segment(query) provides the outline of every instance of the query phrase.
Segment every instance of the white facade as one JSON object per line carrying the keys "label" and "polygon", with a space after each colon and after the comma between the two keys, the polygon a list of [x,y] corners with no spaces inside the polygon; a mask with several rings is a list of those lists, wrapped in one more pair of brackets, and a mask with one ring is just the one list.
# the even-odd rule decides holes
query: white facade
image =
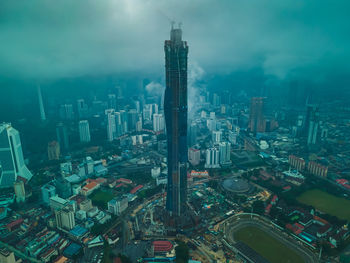
{"label": "white facade", "polygon": [[79,122],[79,128],[80,142],[90,142],[91,140],[89,125],[88,121],[87,120],[83,120]]}
{"label": "white facade", "polygon": [[127,209],[128,205],[128,198],[126,197],[123,197],[119,198],[115,198],[108,202],[108,211],[113,214],[116,215],[120,215],[121,213]]}
{"label": "white facade", "polygon": [[0,179],[0,187],[5,187],[12,186],[17,179],[17,175],[27,180],[31,179],[33,175],[26,166],[24,160],[21,143],[20,139],[19,132],[13,128],[10,124],[6,123],[0,125],[0,162],[2,169],[2,173]]}
{"label": "white facade", "polygon": [[222,140],[222,131],[213,131],[212,134],[212,141],[215,145],[215,143],[220,143]]}
{"label": "white facade", "polygon": [[231,144],[228,142],[221,142],[219,145],[219,153],[220,164],[229,164],[231,163],[230,158]]}
{"label": "white facade", "polygon": [[205,168],[218,168],[220,167],[219,162],[219,150],[216,148],[211,148],[206,150],[206,159]]}
{"label": "white facade", "polygon": [[188,153],[188,159],[190,163],[194,166],[198,165],[200,162],[200,151],[199,149],[189,148]]}
{"label": "white facade", "polygon": [[68,230],[70,230],[74,228],[75,226],[75,217],[74,212],[70,209],[66,207],[60,210],[56,211],[55,210],[56,223],[58,228],[62,228]]}
{"label": "white facade", "polygon": [[164,118],[163,114],[153,114],[153,129],[156,133],[157,132],[164,130],[165,125]]}

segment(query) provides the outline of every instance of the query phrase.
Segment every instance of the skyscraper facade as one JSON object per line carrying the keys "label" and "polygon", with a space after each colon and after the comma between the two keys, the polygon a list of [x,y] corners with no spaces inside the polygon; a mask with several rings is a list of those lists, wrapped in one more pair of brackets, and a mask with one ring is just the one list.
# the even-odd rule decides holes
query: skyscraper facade
{"label": "skyscraper facade", "polygon": [[79,128],[80,142],[90,142],[91,140],[89,125],[88,121],[86,120],[81,120],[79,123]]}
{"label": "skyscraper facade", "polygon": [[13,186],[14,182],[16,182],[18,175],[26,180],[31,180],[32,174],[28,169],[25,164],[22,149],[19,132],[15,129],[9,123],[0,124],[0,163],[2,171],[0,178],[0,187],[6,187]]}
{"label": "skyscraper facade", "polygon": [[265,127],[264,108],[264,98],[262,97],[255,97],[251,98],[250,112],[249,125],[249,130],[254,133],[259,132],[265,132]]}
{"label": "skyscraper facade", "polygon": [[58,123],[56,127],[56,131],[57,141],[59,142],[61,149],[65,150],[66,152],[69,148],[69,143],[68,132],[66,126],[62,123]]}
{"label": "skyscraper facade", "polygon": [[166,86],[164,100],[164,109],[167,133],[168,161],[168,178],[166,208],[171,215],[179,216],[183,213],[186,201],[187,189],[187,121],[188,110],[187,103],[187,68],[188,46],[186,41],[182,41],[182,30],[171,28],[170,40],[166,40],[164,46],[165,56]]}

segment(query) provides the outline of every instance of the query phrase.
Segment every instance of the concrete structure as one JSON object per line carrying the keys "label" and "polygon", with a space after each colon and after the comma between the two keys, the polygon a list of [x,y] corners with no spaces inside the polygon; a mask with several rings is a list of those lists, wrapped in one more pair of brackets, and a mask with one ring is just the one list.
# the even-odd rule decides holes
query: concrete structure
{"label": "concrete structure", "polygon": [[206,159],[205,168],[220,168],[219,155],[219,150],[216,148],[211,148],[206,150]]}
{"label": "concrete structure", "polygon": [[164,129],[164,118],[163,114],[153,114],[153,130],[156,132],[163,131]]}
{"label": "concrete structure", "polygon": [[255,97],[251,98],[250,112],[249,121],[249,130],[254,133],[259,132],[265,132],[265,127],[264,108],[264,98],[260,97]]}
{"label": "concrete structure", "polygon": [[118,197],[120,198],[115,198],[109,201],[108,204],[108,211],[113,214],[115,215],[119,215],[124,211],[127,209],[128,205],[128,198],[126,197]]}
{"label": "concrete structure", "polygon": [[51,160],[59,160],[60,156],[60,146],[58,142],[56,141],[52,141],[48,143],[48,159]]}
{"label": "concrete structure", "polygon": [[60,117],[61,119],[66,120],[72,120],[74,119],[74,115],[73,106],[72,104],[62,104],[60,107],[59,111]]}
{"label": "concrete structure", "polygon": [[40,85],[38,85],[37,90],[38,94],[38,98],[40,111],[40,116],[42,121],[46,121],[46,116],[45,112],[44,107],[42,96]]}
{"label": "concrete structure", "polygon": [[190,163],[194,166],[198,165],[200,162],[200,150],[195,148],[190,148],[188,151],[188,158]]}
{"label": "concrete structure", "polygon": [[87,143],[85,142],[90,142],[91,140],[89,124],[90,123],[86,120],[81,120],[79,123],[79,130],[80,142]]}
{"label": "concrete structure", "polygon": [[47,205],[50,205],[50,198],[56,196],[56,190],[55,186],[54,186],[50,184],[45,184],[45,185],[41,187],[42,198],[43,202]]}
{"label": "concrete structure", "polygon": [[212,141],[214,144],[219,143],[222,141],[222,131],[212,131]]}
{"label": "concrete structure", "polygon": [[78,115],[79,119],[83,118],[87,118],[89,114],[88,110],[89,112],[88,105],[85,103],[84,99],[78,99],[77,102],[77,107]]}
{"label": "concrete structure", "polygon": [[220,164],[223,165],[227,165],[231,164],[230,156],[231,154],[231,144],[228,142],[221,142],[219,145],[219,154]]}
{"label": "concrete structure", "polygon": [[16,202],[19,203],[24,202],[26,198],[25,191],[24,182],[22,181],[18,181],[14,183],[14,189],[16,197]]}
{"label": "concrete structure", "polygon": [[93,206],[92,205],[92,201],[89,199],[85,199],[87,200],[82,201],[79,205],[80,210],[86,211],[86,212],[90,210],[90,208],[91,210]]}
{"label": "concrete structure", "polygon": [[83,187],[81,190],[81,194],[85,196],[86,196],[90,195],[93,191],[97,190],[100,186],[101,185],[97,183],[93,181],[94,182],[91,182],[84,186]]}
{"label": "concrete structure", "polygon": [[171,28],[170,40],[166,40],[164,45],[165,57],[166,83],[166,87],[164,99],[164,111],[165,115],[168,144],[168,175],[167,194],[166,207],[170,215],[180,216],[185,208],[187,193],[187,162],[188,158],[187,147],[187,117],[188,113],[187,100],[187,61],[188,49],[187,42],[182,40],[182,30]]}
{"label": "concrete structure", "polygon": [[56,223],[58,228],[62,229],[69,230],[73,229],[75,226],[75,218],[74,213],[70,208],[66,207],[63,208],[55,211]]}
{"label": "concrete structure", "polygon": [[3,247],[1,248],[0,249],[0,263],[16,263],[16,259],[15,258],[14,253]]}
{"label": "concrete structure", "polygon": [[21,177],[27,181],[31,179],[33,175],[26,166],[24,160],[19,132],[12,127],[10,123],[4,123],[0,125],[0,161],[2,173],[0,173],[0,187],[12,187],[14,183],[17,179],[17,177]]}
{"label": "concrete structure", "polygon": [[50,206],[53,211],[62,209],[63,207],[67,206],[68,202],[66,199],[61,198],[57,196],[54,196],[50,198]]}
{"label": "concrete structure", "polygon": [[57,141],[59,142],[61,149],[62,151],[62,149],[66,151],[69,149],[69,141],[68,134],[66,126],[65,127],[63,123],[59,123],[56,127],[56,131]]}

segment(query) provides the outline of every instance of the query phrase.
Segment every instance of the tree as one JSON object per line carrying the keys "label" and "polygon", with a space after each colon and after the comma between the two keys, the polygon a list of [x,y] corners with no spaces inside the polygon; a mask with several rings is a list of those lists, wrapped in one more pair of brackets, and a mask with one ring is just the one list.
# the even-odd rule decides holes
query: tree
{"label": "tree", "polygon": [[179,240],[178,245],[175,249],[176,255],[176,262],[179,263],[187,263],[189,259],[189,249],[186,243],[180,241]]}

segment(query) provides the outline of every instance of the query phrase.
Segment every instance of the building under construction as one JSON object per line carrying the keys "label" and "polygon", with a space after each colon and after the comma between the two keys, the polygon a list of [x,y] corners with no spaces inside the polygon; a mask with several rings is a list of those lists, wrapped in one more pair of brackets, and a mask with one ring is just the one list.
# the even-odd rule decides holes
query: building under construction
{"label": "building under construction", "polygon": [[164,107],[167,135],[168,159],[168,181],[166,207],[170,216],[176,217],[182,215],[185,209],[187,190],[187,117],[188,113],[187,100],[187,68],[188,46],[186,41],[182,41],[182,30],[179,28],[175,29],[171,28],[170,40],[166,40],[164,45],[165,55],[166,86],[164,102]]}

